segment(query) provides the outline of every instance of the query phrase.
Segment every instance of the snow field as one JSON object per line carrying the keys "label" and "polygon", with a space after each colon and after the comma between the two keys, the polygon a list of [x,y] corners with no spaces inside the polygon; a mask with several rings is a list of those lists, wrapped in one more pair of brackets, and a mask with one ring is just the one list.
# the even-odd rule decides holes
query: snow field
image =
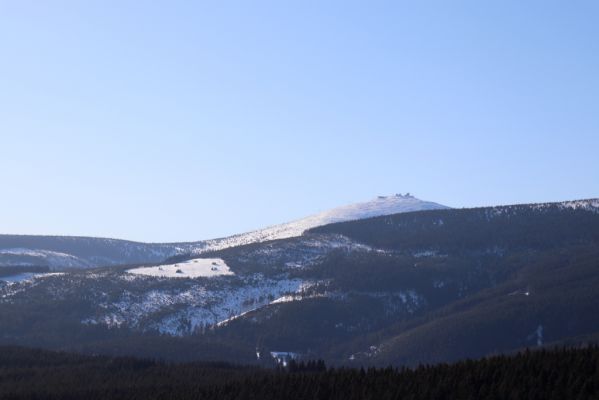
{"label": "snow field", "polygon": [[235,275],[221,258],[197,258],[188,261],[172,264],[168,264],[150,267],[142,267],[131,269],[126,271],[127,273],[141,275],[157,277],[180,278],[213,277],[227,275]]}

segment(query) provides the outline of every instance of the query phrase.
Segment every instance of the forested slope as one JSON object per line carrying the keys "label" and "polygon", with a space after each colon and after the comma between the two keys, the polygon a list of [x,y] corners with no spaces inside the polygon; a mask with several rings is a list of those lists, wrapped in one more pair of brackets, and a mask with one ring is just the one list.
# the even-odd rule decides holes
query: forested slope
{"label": "forested slope", "polygon": [[173,399],[240,400],[244,399],[333,400],[441,399],[445,398],[474,399],[522,399],[533,400],[594,399],[599,395],[599,348],[576,349],[527,352],[512,356],[501,356],[478,360],[419,367],[414,369],[325,369],[321,363],[309,362],[282,370],[236,367],[225,364],[168,364],[138,359],[79,356],[71,354],[5,347],[0,349],[0,398],[8,400],[35,399],[103,399]]}

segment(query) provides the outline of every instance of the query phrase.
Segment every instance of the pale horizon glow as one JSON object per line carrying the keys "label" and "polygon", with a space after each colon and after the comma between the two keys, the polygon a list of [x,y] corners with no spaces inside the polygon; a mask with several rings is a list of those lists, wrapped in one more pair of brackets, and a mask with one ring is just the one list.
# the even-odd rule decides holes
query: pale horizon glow
{"label": "pale horizon glow", "polygon": [[159,4],[136,1],[79,2],[65,1],[26,2],[17,0],[0,2],[0,179],[0,233],[95,236],[150,242],[180,242],[224,237],[298,219],[325,210],[386,195],[409,192],[419,198],[453,207],[464,207],[599,198],[599,73],[599,2],[560,3],[543,1],[467,2],[283,2],[163,2]]}

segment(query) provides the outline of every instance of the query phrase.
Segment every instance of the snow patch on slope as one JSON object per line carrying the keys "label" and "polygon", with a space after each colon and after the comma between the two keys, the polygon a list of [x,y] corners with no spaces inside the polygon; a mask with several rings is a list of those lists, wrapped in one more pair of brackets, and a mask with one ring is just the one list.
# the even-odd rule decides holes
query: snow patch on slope
{"label": "snow patch on slope", "polygon": [[176,278],[186,278],[211,277],[234,274],[223,260],[219,258],[197,258],[190,260],[174,264],[168,264],[150,267],[141,267],[125,271],[131,274],[159,277]]}
{"label": "snow patch on slope", "polygon": [[581,210],[595,212],[599,212],[599,199],[590,199],[586,200],[568,201],[560,203],[560,208],[568,208],[576,210]]}
{"label": "snow patch on slope", "polygon": [[183,290],[179,288],[167,289],[156,289],[139,293],[124,291],[117,302],[100,303],[98,308],[99,314],[82,320],[84,324],[101,324],[114,327],[125,323],[131,327],[143,330],[152,330],[171,335],[186,335],[207,327],[223,325],[249,312],[267,305],[276,298],[287,294],[301,292],[308,285],[300,279],[284,279],[274,280],[257,275],[243,279],[243,285],[227,286],[219,289],[207,287],[203,284],[196,284]]}

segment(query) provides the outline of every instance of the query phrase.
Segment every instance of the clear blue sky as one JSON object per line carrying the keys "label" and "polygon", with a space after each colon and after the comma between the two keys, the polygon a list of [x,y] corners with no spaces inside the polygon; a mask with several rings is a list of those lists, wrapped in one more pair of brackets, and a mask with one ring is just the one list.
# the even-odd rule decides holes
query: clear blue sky
{"label": "clear blue sky", "polygon": [[412,192],[418,197],[456,207],[599,197],[599,1],[305,1],[162,1],[13,1],[0,1],[0,233],[94,235],[150,241],[194,240],[222,236],[294,219],[335,206],[398,192]]}

